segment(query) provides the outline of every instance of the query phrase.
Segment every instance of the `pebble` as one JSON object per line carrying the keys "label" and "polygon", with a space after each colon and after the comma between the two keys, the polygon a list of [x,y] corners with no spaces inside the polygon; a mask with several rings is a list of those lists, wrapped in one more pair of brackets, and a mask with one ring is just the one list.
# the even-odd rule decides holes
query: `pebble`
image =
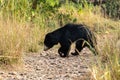
{"label": "pebble", "polygon": [[0,71],[0,75],[3,75],[5,73],[2,71]]}
{"label": "pebble", "polygon": [[[51,51],[50,51],[46,53],[43,50],[43,53],[39,55],[39,54],[35,53],[37,54],[33,54],[31,53],[30,55],[26,55],[24,59],[25,65],[25,70],[16,72],[17,71],[12,71],[8,72],[0,71],[0,77],[4,80],[74,80],[78,78],[79,77],[85,76],[87,73],[87,78],[88,76],[87,72],[88,74],[89,72],[88,67],[84,64],[82,59],[80,57],[72,56],[71,55],[67,58],[61,58],[57,52]],[[91,59],[90,61],[89,58],[90,54],[85,51],[82,52],[87,54],[86,55],[86,57],[84,54],[84,60],[87,60],[87,64],[91,63]],[[82,56],[82,55],[83,54],[79,55]]]}
{"label": "pebble", "polygon": [[16,72],[10,72],[7,74],[12,75],[16,75],[18,73]]}

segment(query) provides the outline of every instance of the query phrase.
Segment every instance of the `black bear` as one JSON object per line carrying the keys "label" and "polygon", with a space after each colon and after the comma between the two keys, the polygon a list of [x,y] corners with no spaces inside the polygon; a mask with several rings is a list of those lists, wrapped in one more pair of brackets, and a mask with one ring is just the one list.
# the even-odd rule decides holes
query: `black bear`
{"label": "black bear", "polygon": [[61,47],[59,48],[58,52],[61,57],[67,57],[69,53],[71,44],[74,42],[75,42],[75,44],[76,46],[75,45],[76,50],[75,48],[75,53],[70,53],[73,55],[78,55],[81,50],[85,47],[87,47],[96,55],[97,53],[95,45],[96,47],[96,40],[94,34],[85,26],[87,25],[77,24],[66,24],[65,26],[58,29],[54,31],[47,34],[46,34],[44,42],[44,51],[45,51],[51,48],[55,45],[59,43],[60,43]]}

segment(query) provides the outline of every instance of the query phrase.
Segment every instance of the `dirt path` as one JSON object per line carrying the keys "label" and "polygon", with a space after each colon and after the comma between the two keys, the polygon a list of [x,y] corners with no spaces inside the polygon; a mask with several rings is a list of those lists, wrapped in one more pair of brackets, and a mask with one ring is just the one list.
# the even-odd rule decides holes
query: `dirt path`
{"label": "dirt path", "polygon": [[80,54],[79,56],[73,56],[70,54],[68,58],[62,58],[58,55],[56,50],[51,50],[47,52],[41,52],[39,55],[38,53],[34,54],[25,55],[24,59],[25,65],[25,67],[23,71],[7,71],[9,72],[0,71],[0,79],[5,80],[92,80],[91,78],[91,74],[89,66],[89,64],[94,64],[94,57],[93,59],[94,55],[87,49],[84,49]]}

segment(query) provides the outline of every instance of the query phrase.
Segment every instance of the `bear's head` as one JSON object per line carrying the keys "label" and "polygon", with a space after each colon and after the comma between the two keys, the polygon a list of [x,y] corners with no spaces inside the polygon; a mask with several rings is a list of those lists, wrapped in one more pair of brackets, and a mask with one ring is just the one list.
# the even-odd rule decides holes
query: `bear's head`
{"label": "bear's head", "polygon": [[53,47],[54,45],[58,43],[58,39],[57,39],[55,34],[53,33],[50,33],[46,34],[44,42],[44,51],[46,51]]}

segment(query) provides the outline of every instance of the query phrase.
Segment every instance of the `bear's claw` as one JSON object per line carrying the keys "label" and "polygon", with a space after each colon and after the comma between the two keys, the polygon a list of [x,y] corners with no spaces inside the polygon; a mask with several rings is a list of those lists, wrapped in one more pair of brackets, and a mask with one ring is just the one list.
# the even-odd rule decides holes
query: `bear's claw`
{"label": "bear's claw", "polygon": [[75,56],[79,55],[79,53],[75,53],[77,52],[73,53],[70,53]]}

